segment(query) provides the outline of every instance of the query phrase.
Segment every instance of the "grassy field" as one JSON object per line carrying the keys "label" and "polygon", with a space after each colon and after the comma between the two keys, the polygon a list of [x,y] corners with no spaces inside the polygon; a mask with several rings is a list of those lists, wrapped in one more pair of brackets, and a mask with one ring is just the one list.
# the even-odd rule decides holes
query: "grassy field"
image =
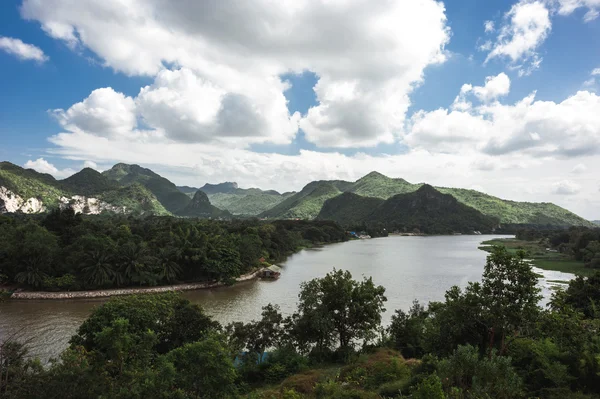
{"label": "grassy field", "polygon": [[584,267],[583,261],[577,261],[564,254],[546,251],[546,248],[536,242],[513,239],[495,239],[482,242],[482,244],[479,248],[489,252],[492,246],[497,245],[506,247],[509,252],[515,253],[519,250],[525,250],[528,258],[531,258],[535,266],[545,270],[551,270],[585,276],[589,276],[593,274],[594,270]]}

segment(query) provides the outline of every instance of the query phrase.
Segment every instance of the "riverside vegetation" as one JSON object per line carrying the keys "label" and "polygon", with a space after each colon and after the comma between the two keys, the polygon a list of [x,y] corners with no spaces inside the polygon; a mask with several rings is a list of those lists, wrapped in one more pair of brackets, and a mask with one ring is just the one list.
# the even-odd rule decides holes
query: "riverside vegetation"
{"label": "riverside vegetation", "polygon": [[304,247],[348,240],[347,233],[332,221],[286,221],[262,222],[255,220],[224,221],[165,217],[83,216],[69,209],[55,211],[43,216],[28,216],[24,215],[0,216],[0,285],[50,291],[58,291],[172,284],[180,282],[233,282],[235,278],[261,266],[261,262],[277,262]]}
{"label": "riverside vegetation", "polygon": [[536,277],[522,252],[512,253],[501,247],[495,247],[489,256],[480,282],[470,283],[464,290],[454,286],[446,292],[445,300],[424,306],[416,302],[409,311],[397,310],[389,326],[381,327],[381,316],[386,300],[384,287],[375,285],[371,279],[354,280],[348,271],[335,270],[324,277],[302,283],[296,311],[285,317],[274,304],[265,306],[260,320],[223,326],[206,316],[202,309],[173,293],[115,298],[96,308],[72,338],[70,346],[59,358],[46,366],[27,358],[25,346],[15,341],[3,342],[0,353],[0,394],[7,398],[198,398],[295,399],[299,398],[364,399],[378,398],[453,399],[532,398],[591,399],[600,396],[600,274],[574,279],[565,291],[555,291],[549,309],[538,308],[539,293]]}
{"label": "riverside vegetation", "polygon": [[505,247],[510,251],[514,253],[521,250],[525,251],[528,257],[532,259],[533,264],[541,269],[554,270],[586,276],[594,275],[595,271],[600,269],[600,228],[572,227],[568,229],[522,229],[518,231],[514,239],[497,239],[483,242],[481,249],[490,250],[495,245],[500,245]]}

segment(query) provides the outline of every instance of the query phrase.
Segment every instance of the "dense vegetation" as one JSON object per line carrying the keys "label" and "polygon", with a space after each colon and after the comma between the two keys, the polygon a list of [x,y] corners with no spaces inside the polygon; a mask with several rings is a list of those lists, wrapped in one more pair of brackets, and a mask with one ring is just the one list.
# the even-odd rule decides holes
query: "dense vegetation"
{"label": "dense vegetation", "polygon": [[4,187],[24,199],[35,198],[41,201],[46,210],[51,210],[59,207],[61,197],[70,198],[74,196],[91,196],[118,208],[125,208],[126,213],[136,215],[165,215],[169,213],[149,189],[142,185],[135,183],[129,184],[123,187],[94,170],[87,168],[64,180],[56,180],[50,175],[37,172],[31,169],[25,169],[7,162],[0,162],[0,187]]}
{"label": "dense vegetation", "polygon": [[282,221],[266,223],[251,220],[226,222],[166,217],[151,217],[147,218],[87,216],[75,215],[72,210],[53,212],[42,218],[19,216],[10,217],[0,216],[0,283],[46,290],[70,290],[133,286],[148,286],[180,282],[217,281],[228,282],[258,266],[261,258],[269,262],[276,262],[304,246],[347,240],[346,233],[337,225],[332,222]]}
{"label": "dense vegetation", "polygon": [[351,193],[345,193],[326,201],[317,219],[333,220],[344,226],[364,225],[369,226],[382,226],[390,231],[413,232],[432,234],[471,233],[475,231],[484,232],[492,232],[498,225],[498,220],[484,215],[478,211],[460,203],[450,195],[441,193],[429,185],[423,185],[417,191],[403,194],[396,195],[386,200],[375,198],[364,197]]}
{"label": "dense vegetation", "polygon": [[[412,184],[403,179],[390,178],[376,172],[372,172],[355,182],[337,181],[317,181],[309,183],[300,191],[271,209],[260,215],[264,217],[275,218],[300,218],[311,219],[317,217],[326,201],[343,193],[352,193],[365,197],[388,199],[398,194],[404,194],[417,191],[424,184]],[[590,222],[564,209],[549,203],[536,203],[518,202],[505,200],[472,190],[452,188],[436,188],[439,192],[451,195],[461,203],[477,210],[487,216],[498,219],[502,224],[523,224],[563,226],[579,225],[592,226]]]}
{"label": "dense vegetation", "polygon": [[573,227],[569,229],[535,230],[521,230],[517,232],[516,238],[527,241],[536,241],[541,245],[555,250],[562,254],[566,254],[576,260],[584,262],[586,268],[600,269],[600,228]]}
{"label": "dense vegetation", "polygon": [[205,193],[201,191],[197,191],[194,195],[192,199],[184,208],[181,209],[176,213],[180,216],[206,218],[231,218],[231,214],[218,208],[212,204]]}
{"label": "dense vegetation", "polygon": [[371,279],[353,280],[349,273],[340,270],[302,284],[297,310],[286,317],[273,305],[264,306],[261,319],[248,323],[233,323],[224,327],[212,320],[197,306],[173,294],[140,296],[114,299],[96,309],[72,338],[70,346],[57,361],[45,368],[25,357],[25,348],[17,342],[5,342],[0,353],[0,393],[9,398],[200,398],[295,399],[299,398],[340,399],[398,398],[433,399],[527,399],[592,399],[600,395],[600,313],[600,274],[588,279],[579,277],[566,290],[554,293],[549,310],[538,308],[539,292],[537,278],[521,254],[512,254],[497,247],[488,258],[481,281],[449,289],[443,302],[433,302],[425,306],[415,303],[409,311],[397,310],[388,327],[381,327],[381,316],[386,300],[384,287],[376,286]]}
{"label": "dense vegetation", "polygon": [[169,212],[174,213],[184,208],[190,202],[190,198],[179,190],[176,185],[165,178],[155,173],[149,169],[141,167],[137,165],[129,165],[120,163],[115,165],[110,169],[102,173],[105,177],[122,185],[126,186],[131,184],[138,183],[142,185],[155,195],[160,202]]}

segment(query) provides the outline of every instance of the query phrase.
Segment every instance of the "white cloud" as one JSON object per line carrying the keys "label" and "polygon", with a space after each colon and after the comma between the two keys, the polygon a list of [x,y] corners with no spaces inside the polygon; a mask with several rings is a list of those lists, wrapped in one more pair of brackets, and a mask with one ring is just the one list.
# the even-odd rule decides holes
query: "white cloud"
{"label": "white cloud", "polygon": [[484,28],[486,33],[489,33],[494,32],[495,28],[494,25],[495,25],[493,21],[489,20],[488,20],[484,22]]}
{"label": "white cloud", "polygon": [[510,79],[505,73],[501,73],[496,76],[490,76],[486,78],[484,87],[478,86],[473,87],[473,92],[480,100],[485,102],[493,100],[499,97],[504,96],[508,94],[510,90]]}
{"label": "white cloud", "polygon": [[135,104],[132,98],[119,93],[109,87],[94,90],[88,97],[81,102],[75,104],[67,110],[57,109],[52,111],[55,116],[63,128],[73,132],[81,131],[102,137],[115,137],[123,135],[133,135],[136,124]]}
{"label": "white cloud", "polygon": [[550,18],[550,12],[546,5],[541,1],[522,0],[511,7],[504,17],[505,21],[502,27],[500,28],[498,37],[486,59],[486,62],[494,58],[509,58],[513,66],[524,71],[523,74],[527,74],[528,68],[526,65],[532,60],[537,64],[533,69],[537,69],[541,60],[537,53],[537,49],[544,41],[550,32],[552,25]]}
{"label": "white cloud", "polygon": [[[535,92],[513,105],[505,105],[498,102],[474,106],[466,100],[467,93],[475,92],[477,87],[465,84],[449,110],[439,109],[431,112],[419,111],[411,118],[409,129],[404,142],[412,148],[420,148],[435,151],[460,153],[466,151],[475,151],[495,155],[514,153],[528,154],[533,157],[576,157],[591,154],[600,154],[600,115],[597,110],[600,109],[600,96],[587,91],[581,91],[559,103],[548,101],[535,101]],[[487,85],[478,88],[480,100],[489,99],[492,94],[504,93],[507,85],[499,85],[494,91]],[[487,78],[488,83],[494,79]]]}
{"label": "white cloud", "polygon": [[568,180],[564,180],[554,183],[552,186],[552,193],[562,195],[573,195],[579,193],[581,189],[579,185]]}
{"label": "white cloud", "polygon": [[289,144],[294,137],[298,129],[299,112],[290,117],[282,91],[286,88],[282,84],[280,88],[264,92],[248,93],[231,93],[199,77],[186,67],[176,71],[164,70],[157,75],[154,84],[142,88],[135,101],[139,113],[145,123],[154,128],[164,131],[168,137],[176,141],[189,142],[209,142],[215,140],[226,140],[239,143],[270,141],[279,144]]}
{"label": "white cloud", "polygon": [[15,38],[0,36],[0,50],[4,51],[22,60],[32,60],[37,62],[42,63],[46,62],[50,57],[46,56],[42,50],[34,45],[29,44],[25,43],[19,39]]}
{"label": "white cloud", "polygon": [[571,173],[574,174],[581,174],[586,172],[587,171],[587,167],[583,164],[582,163],[578,163],[571,169]]}
{"label": "white cloud", "polygon": [[76,172],[72,169],[68,168],[60,170],[50,163],[43,158],[39,158],[35,160],[28,160],[24,165],[25,168],[32,169],[36,170],[37,172],[44,173],[52,175],[56,178],[66,178]]}
{"label": "white cloud", "polygon": [[[39,21],[48,34],[73,46],[87,47],[97,55],[105,65],[127,74],[156,76],[156,81],[137,96],[138,110],[146,123],[160,129],[169,138],[188,142],[209,141],[217,136],[237,138],[243,143],[259,142],[288,143],[297,131],[298,122],[306,134],[306,138],[319,146],[357,147],[392,141],[401,132],[413,88],[422,82],[424,68],[445,61],[445,46],[450,36],[442,3],[432,0],[385,1],[375,3],[365,0],[349,0],[341,2],[303,0],[274,2],[267,0],[239,2],[232,6],[216,0],[201,1],[134,0],[124,3],[115,1],[25,0],[21,9],[23,17]],[[279,78],[284,74],[312,71],[320,78],[315,90],[319,102],[299,121],[298,115],[289,115],[283,93],[289,86]],[[183,85],[183,78],[194,85],[196,92]],[[194,110],[186,101],[206,106]],[[178,70],[164,72],[166,64]],[[191,71],[184,78],[182,71]]]}
{"label": "white cloud", "polygon": [[600,75],[600,68],[595,68],[591,73],[592,76],[596,76]]}
{"label": "white cloud", "polygon": [[99,170],[98,164],[92,161],[86,160],[85,162],[84,160],[83,167],[86,168],[90,168],[95,170]]}
{"label": "white cloud", "polygon": [[562,15],[570,15],[575,11],[580,8],[585,8],[588,10],[584,16],[584,22],[589,22],[596,19],[600,14],[600,0],[556,0],[558,3],[558,13]]}

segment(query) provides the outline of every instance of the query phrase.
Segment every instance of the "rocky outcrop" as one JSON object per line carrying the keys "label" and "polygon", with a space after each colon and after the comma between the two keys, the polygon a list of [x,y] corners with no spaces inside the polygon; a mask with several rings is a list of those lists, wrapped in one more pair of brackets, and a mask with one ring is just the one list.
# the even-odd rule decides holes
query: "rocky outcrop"
{"label": "rocky outcrop", "polygon": [[44,212],[45,208],[41,200],[34,198],[30,198],[25,200],[18,195],[7,189],[6,187],[0,186],[0,213],[29,213],[27,214]]}
{"label": "rocky outcrop", "polygon": [[61,197],[59,200],[61,209],[71,208],[75,213],[90,214],[94,215],[106,212],[117,213],[125,213],[127,208],[115,206],[95,198],[90,198],[83,196],[76,195],[69,198],[65,197]]}

